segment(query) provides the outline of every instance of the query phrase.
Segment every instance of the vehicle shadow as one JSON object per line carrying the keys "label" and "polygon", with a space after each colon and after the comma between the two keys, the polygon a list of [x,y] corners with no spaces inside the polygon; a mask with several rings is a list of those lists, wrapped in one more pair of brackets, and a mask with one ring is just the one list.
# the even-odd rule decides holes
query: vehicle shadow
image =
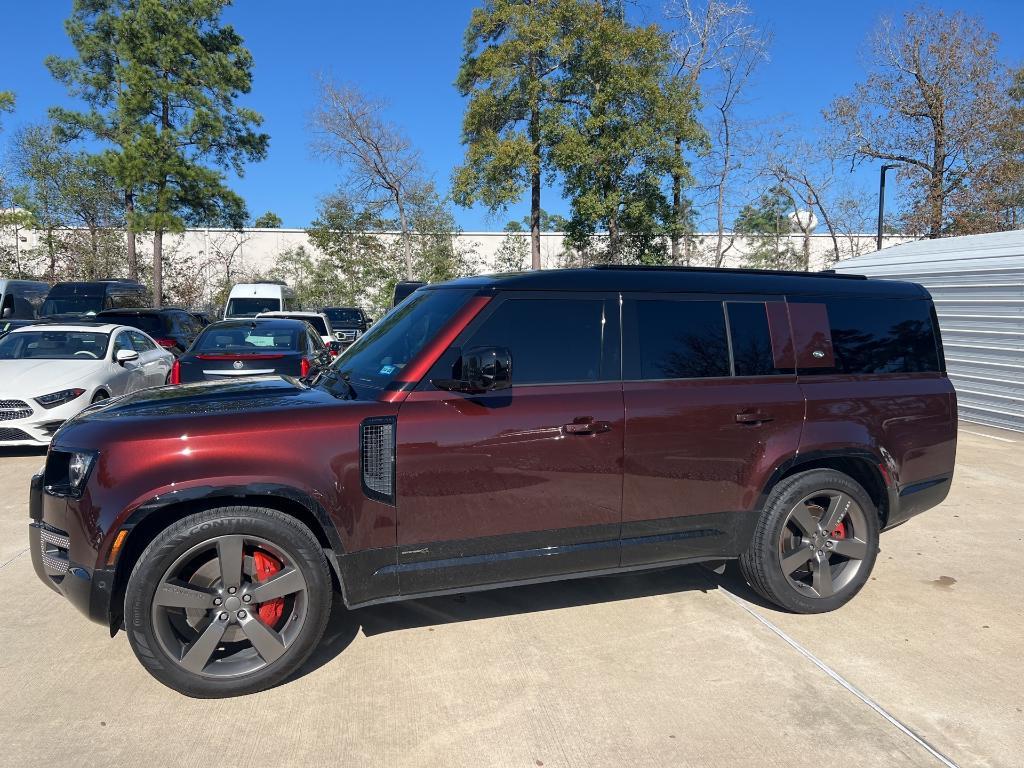
{"label": "vehicle shadow", "polygon": [[388,632],[582,606],[695,590],[707,593],[717,588],[716,575],[700,566],[678,566],[664,569],[561,581],[397,602],[350,610],[346,610],[339,595],[335,595],[331,615],[323,639],[310,658],[287,682],[301,678],[333,660],[353,642],[360,632],[368,637]]}
{"label": "vehicle shadow", "polygon": [[44,457],[49,449],[45,446],[10,446],[8,447],[0,447],[0,458],[13,457],[29,457],[33,456]]}

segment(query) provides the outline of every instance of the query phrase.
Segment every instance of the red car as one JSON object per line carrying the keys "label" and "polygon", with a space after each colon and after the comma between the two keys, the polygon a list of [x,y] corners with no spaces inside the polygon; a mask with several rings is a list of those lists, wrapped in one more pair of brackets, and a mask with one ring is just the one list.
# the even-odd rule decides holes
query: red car
{"label": "red car", "polygon": [[663,268],[594,268],[472,278],[421,288],[375,325],[321,375],[307,379],[277,377],[153,390],[88,409],[57,432],[43,473],[32,480],[30,546],[39,578],[113,632],[124,627],[140,661],[157,679],[188,695],[210,697],[252,692],[281,682],[306,659],[321,637],[335,586],[348,607],[506,585],[735,558],[752,587],[784,609],[808,613],[832,610],[850,600],[870,577],[881,532],[939,503],[948,493],[954,469],[957,412],[930,296],[919,285],[843,276]]}

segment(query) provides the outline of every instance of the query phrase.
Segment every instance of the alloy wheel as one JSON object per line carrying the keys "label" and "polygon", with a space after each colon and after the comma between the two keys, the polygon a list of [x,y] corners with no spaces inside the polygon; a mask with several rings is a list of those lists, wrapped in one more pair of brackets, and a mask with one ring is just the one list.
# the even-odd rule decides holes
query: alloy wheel
{"label": "alloy wheel", "polygon": [[782,571],[790,585],[800,593],[815,598],[829,598],[843,591],[856,577],[868,554],[867,535],[868,527],[863,509],[849,494],[836,490],[822,490],[804,497],[790,511],[782,528],[778,549],[779,559]]}
{"label": "alloy wheel", "polygon": [[308,615],[307,583],[293,556],[277,545],[260,537],[236,534],[211,538],[191,548],[175,560],[161,577],[152,599],[152,621],[157,639],[167,655],[188,672],[206,677],[223,678],[251,674],[273,663],[287,651],[299,636]]}

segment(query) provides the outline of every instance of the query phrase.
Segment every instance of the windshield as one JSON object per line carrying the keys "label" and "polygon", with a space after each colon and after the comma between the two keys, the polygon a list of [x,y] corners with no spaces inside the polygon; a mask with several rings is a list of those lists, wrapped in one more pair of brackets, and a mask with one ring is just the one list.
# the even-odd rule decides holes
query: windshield
{"label": "windshield", "polygon": [[229,300],[226,313],[227,317],[254,317],[261,312],[278,311],[282,309],[280,299],[272,297],[255,297],[253,298],[233,298]]}
{"label": "windshield", "polygon": [[410,297],[374,325],[338,358],[332,368],[358,392],[361,385],[383,390],[398,373],[439,331],[466,302],[474,291],[461,289],[445,289],[420,292]]}
{"label": "windshield", "polygon": [[201,333],[190,350],[194,354],[210,353],[229,354],[255,354],[281,352],[292,352],[298,349],[298,338],[303,329],[294,325],[267,324],[258,326],[246,325],[222,327],[210,326]]}
{"label": "windshield", "polygon": [[105,357],[109,335],[104,333],[76,331],[40,330],[11,333],[0,339],[0,359],[55,359],[94,360]]}
{"label": "windshield", "polygon": [[39,314],[43,316],[65,314],[96,314],[104,309],[104,295],[98,295],[90,296],[80,295],[49,298],[42,304]]}
{"label": "windshield", "polygon": [[361,310],[355,309],[328,308],[323,311],[328,317],[333,325],[346,324],[360,324],[363,320],[363,315]]}

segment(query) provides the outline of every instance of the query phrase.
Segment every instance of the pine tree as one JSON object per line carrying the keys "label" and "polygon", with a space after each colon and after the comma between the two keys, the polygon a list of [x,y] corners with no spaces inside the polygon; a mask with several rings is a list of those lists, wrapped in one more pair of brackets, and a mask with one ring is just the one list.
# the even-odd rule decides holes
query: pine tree
{"label": "pine tree", "polygon": [[104,164],[123,189],[129,228],[129,259],[134,252],[134,231],[153,231],[153,295],[158,306],[161,302],[163,234],[193,223],[242,225],[247,217],[243,200],[226,186],[223,170],[229,169],[241,176],[245,162],[263,159],[270,139],[256,130],[263,120],[258,113],[237,104],[237,99],[251,89],[253,60],[236,30],[220,21],[229,0],[76,0],[65,26],[77,53],[71,58],[50,57],[46,63],[53,75],[86,103],[86,112],[54,108],[50,115],[68,136],[88,135],[105,143]]}

